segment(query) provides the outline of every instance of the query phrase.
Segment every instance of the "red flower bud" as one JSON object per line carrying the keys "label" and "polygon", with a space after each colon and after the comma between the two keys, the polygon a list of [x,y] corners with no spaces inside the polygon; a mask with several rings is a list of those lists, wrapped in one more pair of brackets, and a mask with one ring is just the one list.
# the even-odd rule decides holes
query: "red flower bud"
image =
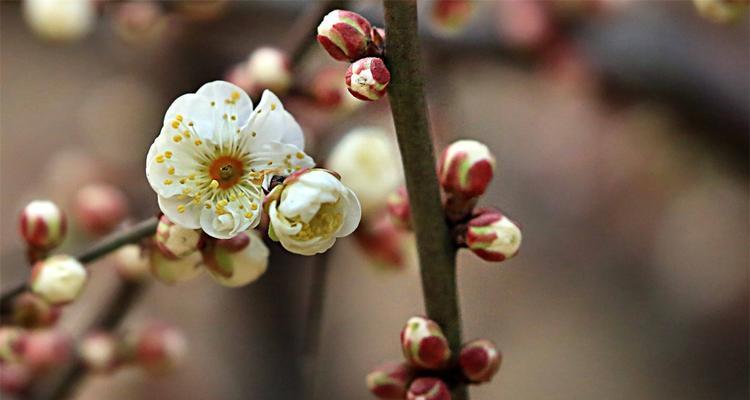
{"label": "red flower bud", "polygon": [[495,166],[495,159],[487,147],[482,143],[472,140],[459,140],[448,146],[442,153],[439,165],[439,172],[440,182],[444,190],[452,195],[468,198],[476,197],[483,194],[492,179]]}
{"label": "red flower bud", "polygon": [[70,358],[72,350],[72,343],[71,338],[61,331],[55,330],[36,330],[28,333],[23,340],[22,361],[35,371],[47,370],[65,363]]}
{"label": "red flower bud", "polygon": [[46,251],[54,248],[61,244],[65,237],[67,225],[65,214],[60,210],[58,206],[49,201],[31,201],[24,209],[20,217],[20,232],[23,238],[31,249],[41,250]]}
{"label": "red flower bud", "polygon": [[395,226],[401,227],[409,230],[411,226],[411,212],[407,189],[403,186],[391,193],[387,199],[387,208],[390,216]]}
{"label": "red flower bud", "polygon": [[500,212],[490,208],[477,210],[474,217],[469,222],[467,228],[465,241],[468,248],[478,256],[484,260],[497,262],[505,260],[514,256],[518,253],[522,239],[522,234],[519,226]]}
{"label": "red flower bud", "polygon": [[114,186],[105,184],[92,184],[85,187],[78,191],[75,202],[75,206],[77,221],[84,230],[93,235],[103,235],[110,232],[125,219],[128,213],[128,202],[123,192],[118,188]]}
{"label": "red flower bud", "polygon": [[406,398],[408,400],[451,400],[451,394],[445,382],[436,378],[424,377],[422,378],[418,378],[411,383]]}
{"label": "red flower bud", "polygon": [[413,369],[405,363],[391,362],[379,366],[367,375],[366,379],[368,390],[380,399],[403,399],[407,392],[407,388],[414,375]]}
{"label": "red flower bud", "polygon": [[318,34],[317,39],[322,46],[334,59],[342,61],[355,61],[361,58],[366,57],[371,46],[371,34],[372,28],[368,20],[356,13],[350,11],[340,10],[334,10],[325,16],[317,29]]}
{"label": "red flower bud", "polygon": [[384,63],[380,58],[372,57],[359,59],[350,65],[345,75],[345,80],[347,88],[352,95],[360,100],[369,101],[379,100],[386,92],[387,85],[390,81],[390,73]]}
{"label": "red flower bud", "polygon": [[49,303],[42,298],[30,292],[25,292],[15,298],[13,305],[13,321],[19,326],[26,328],[37,328],[50,326],[56,322],[60,314],[60,307],[50,305]]}
{"label": "red flower bud", "polygon": [[137,363],[148,371],[154,373],[165,373],[172,370],[181,363],[184,358],[187,348],[187,344],[185,339],[181,332],[175,328],[164,324],[152,324],[136,334],[135,341],[135,358]]}
{"label": "red flower bud", "polygon": [[459,358],[459,363],[463,373],[470,381],[478,383],[490,381],[499,369],[502,360],[502,356],[493,342],[483,339],[478,339],[463,345]]}
{"label": "red flower bud", "polygon": [[402,270],[405,266],[408,248],[406,247],[414,244],[403,239],[407,234],[395,227],[391,220],[386,215],[382,215],[374,221],[365,220],[355,232],[354,235],[362,249],[376,265],[387,270]]}
{"label": "red flower bud", "polygon": [[448,35],[458,34],[469,22],[476,8],[476,4],[471,0],[435,0],[432,4],[432,11],[431,16],[432,25],[441,33]]}
{"label": "red flower bud", "polygon": [[401,338],[402,350],[405,358],[411,365],[427,369],[440,369],[446,366],[451,356],[451,352],[447,341],[441,329],[437,323],[425,317],[412,317],[407,322],[401,332]]}

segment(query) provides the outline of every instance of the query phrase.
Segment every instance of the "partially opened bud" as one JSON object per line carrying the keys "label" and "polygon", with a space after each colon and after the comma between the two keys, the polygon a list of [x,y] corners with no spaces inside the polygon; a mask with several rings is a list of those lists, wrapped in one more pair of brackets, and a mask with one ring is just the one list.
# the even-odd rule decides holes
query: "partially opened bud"
{"label": "partially opened bud", "polygon": [[245,65],[250,91],[251,93],[260,94],[263,90],[268,89],[279,95],[286,93],[292,84],[292,75],[290,63],[286,53],[276,48],[270,47],[261,47],[252,52]]}
{"label": "partially opened bud", "polygon": [[459,358],[459,364],[463,373],[470,381],[478,383],[490,381],[499,369],[502,358],[494,343],[488,340],[482,339],[478,339],[463,345]]}
{"label": "partially opened bud", "polygon": [[13,320],[16,325],[28,328],[37,328],[50,326],[56,322],[60,314],[60,307],[53,306],[39,296],[29,292],[25,292],[14,299],[13,306]]}
{"label": "partially opened bud", "polygon": [[23,342],[25,331],[20,328],[12,326],[0,326],[0,365],[4,363],[11,363],[18,362],[21,358],[23,347]]}
{"label": "partially opened bud", "polygon": [[31,201],[24,209],[20,217],[20,232],[29,247],[33,249],[44,250],[49,250],[54,248],[61,244],[65,237],[67,225],[66,217],[55,203],[48,201]]}
{"label": "partially opened bud", "polygon": [[109,333],[101,332],[94,332],[84,337],[79,346],[78,351],[80,357],[89,370],[96,372],[109,372],[115,369],[121,361],[119,355],[119,346],[118,339]]}
{"label": "partially opened bud", "polygon": [[190,280],[198,276],[202,270],[202,260],[200,253],[196,252],[185,257],[175,260],[169,258],[162,254],[156,247],[150,254],[150,269],[152,276],[164,283],[170,285]]}
{"label": "partially opened bud", "polygon": [[68,303],[76,299],[82,290],[87,280],[87,272],[83,265],[73,257],[65,255],[56,255],[37,262],[32,269],[29,286],[31,287],[32,292],[40,296],[49,303],[53,305],[59,305]]}
{"label": "partially opened bud", "polygon": [[235,238],[223,240],[213,239],[206,241],[206,246],[202,249],[203,261],[208,271],[216,281],[225,286],[236,287],[245,285],[258,279],[266,270],[268,264],[269,250],[256,231],[252,230],[238,234]]}
{"label": "partially opened bud", "polygon": [[198,246],[201,240],[201,230],[189,229],[175,224],[164,215],[162,215],[157,226],[155,237],[155,242],[162,254],[168,258],[174,260],[188,256],[198,250]]}
{"label": "partially opened bud", "polygon": [[91,184],[79,190],[76,196],[75,207],[77,221],[82,228],[88,233],[95,235],[102,235],[110,232],[125,219],[128,213],[128,202],[123,192],[118,188],[114,186],[105,184]]}
{"label": "partially opened bud", "polygon": [[491,181],[495,165],[495,158],[485,145],[477,141],[471,140],[460,140],[450,144],[443,152],[439,164],[439,176],[441,185],[448,193],[466,198],[473,198],[483,194]]}
{"label": "partially opened bud", "polygon": [[143,368],[152,373],[164,373],[169,372],[179,365],[184,358],[187,350],[187,344],[185,338],[179,330],[173,327],[163,324],[152,324],[136,334],[135,343],[135,361]]}
{"label": "partially opened bud", "polygon": [[413,317],[409,319],[401,332],[401,338],[402,350],[405,358],[411,365],[427,369],[440,369],[446,366],[451,356],[451,352],[447,341],[441,329],[437,323],[425,317]]}
{"label": "partially opened bud", "polygon": [[421,377],[423,378],[418,378],[411,383],[406,398],[408,400],[451,400],[451,395],[446,383],[439,379],[428,377]]}
{"label": "partially opened bud", "polygon": [[411,227],[411,212],[408,194],[406,189],[403,185],[390,194],[387,199],[387,209],[391,219],[395,226],[408,229]]}
{"label": "partially opened bud", "polygon": [[0,392],[7,394],[19,394],[26,390],[32,378],[32,374],[27,365],[16,363],[0,363]]}
{"label": "partially opened bud", "polygon": [[413,369],[405,363],[391,362],[379,366],[367,375],[366,379],[368,389],[372,394],[381,399],[403,399],[406,395],[408,386],[414,375]]}
{"label": "partially opened bud", "polygon": [[368,55],[368,50],[371,45],[371,32],[372,28],[368,20],[356,13],[350,11],[340,10],[334,10],[325,16],[317,29],[317,40],[323,47],[334,59],[344,61],[355,61]]}
{"label": "partially opened bud", "polygon": [[387,85],[390,81],[390,73],[384,63],[380,58],[372,57],[359,59],[350,65],[345,75],[345,82],[350,93],[355,97],[361,100],[368,101],[372,101],[380,99],[386,92]]}
{"label": "partially opened bud", "polygon": [[61,331],[57,330],[35,330],[29,332],[24,338],[22,356],[23,362],[29,366],[32,370],[37,371],[46,370],[64,364],[71,357],[72,343],[71,338]]}
{"label": "partially opened bud", "polygon": [[477,210],[476,214],[468,223],[465,241],[468,248],[473,252],[484,260],[497,262],[505,260],[514,256],[518,253],[522,239],[522,234],[520,228],[511,220],[502,214],[501,211],[490,209]]}
{"label": "partially opened bud", "polygon": [[146,277],[149,273],[150,263],[148,254],[140,245],[130,244],[122,247],[113,253],[113,262],[117,271],[122,279],[135,281],[140,280]]}
{"label": "partially opened bud", "polygon": [[715,22],[722,23],[730,22],[736,20],[746,13],[750,4],[747,0],[693,0],[695,7],[700,15]]}

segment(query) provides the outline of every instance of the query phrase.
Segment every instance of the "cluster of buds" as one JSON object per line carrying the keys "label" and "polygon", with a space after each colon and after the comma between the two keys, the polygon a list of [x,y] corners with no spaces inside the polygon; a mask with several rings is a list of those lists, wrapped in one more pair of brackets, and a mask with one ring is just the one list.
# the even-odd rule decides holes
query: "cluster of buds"
{"label": "cluster of buds", "polygon": [[147,263],[153,276],[162,282],[170,285],[196,278],[205,268],[216,281],[225,286],[236,287],[245,285],[258,279],[266,270],[268,262],[269,252],[261,237],[254,231],[241,232],[231,239],[216,239],[204,234],[199,230],[191,229],[175,224],[165,216],[161,216],[153,239],[154,244]]}
{"label": "cluster of buds", "polygon": [[325,16],[317,29],[318,33],[317,40],[333,59],[352,63],[346,72],[345,79],[347,88],[352,95],[360,100],[369,101],[378,100],[385,94],[386,88],[390,80],[390,74],[384,63],[380,57],[383,51],[385,32],[381,29],[373,27],[368,20],[356,13],[344,10],[334,10]]}
{"label": "cluster of buds", "polygon": [[31,261],[36,261],[36,259],[43,257],[46,253],[60,245],[64,240],[67,230],[67,223],[66,216],[56,204],[50,201],[40,200],[29,202],[23,210],[20,216],[19,227],[19,231],[27,246],[29,256]]}
{"label": "cluster of buds", "polygon": [[253,96],[257,96],[267,89],[272,91],[280,95],[286,94],[293,84],[291,65],[289,58],[285,52],[277,48],[271,47],[261,47],[254,50],[245,61],[234,66],[227,76],[227,80],[235,84],[243,89]]}
{"label": "cluster of buds", "polygon": [[498,211],[490,209],[474,209],[479,197],[484,194],[492,179],[496,163],[494,157],[485,144],[472,140],[459,140],[449,145],[442,153],[439,164],[438,173],[441,186],[445,194],[444,205],[447,217],[457,228],[457,241],[459,245],[467,247],[482,259],[497,262],[505,260],[516,255],[520,247],[522,235],[518,225]]}
{"label": "cluster of buds", "polygon": [[89,370],[96,373],[109,373],[125,366],[137,366],[149,373],[162,374],[170,372],[182,363],[187,349],[187,343],[182,333],[174,327],[161,323],[152,323],[138,330],[120,335],[106,332],[93,332],[87,335],[80,343],[78,349],[79,356]]}
{"label": "cluster of buds", "polygon": [[72,352],[72,340],[68,335],[59,330],[43,329],[27,330],[19,327],[11,326],[1,326],[0,331],[0,390],[5,393],[14,394],[25,390],[33,377],[40,375],[49,370],[64,364],[70,359]]}
{"label": "cluster of buds", "polygon": [[394,362],[381,365],[371,372],[366,378],[368,389],[377,397],[383,399],[434,400],[451,400],[451,394],[447,382],[468,382],[476,384],[490,381],[499,368],[501,359],[500,353],[492,342],[482,339],[467,343],[462,346],[456,368],[451,366],[451,351],[447,340],[438,324],[426,317],[411,317],[401,331],[401,344],[405,362]]}

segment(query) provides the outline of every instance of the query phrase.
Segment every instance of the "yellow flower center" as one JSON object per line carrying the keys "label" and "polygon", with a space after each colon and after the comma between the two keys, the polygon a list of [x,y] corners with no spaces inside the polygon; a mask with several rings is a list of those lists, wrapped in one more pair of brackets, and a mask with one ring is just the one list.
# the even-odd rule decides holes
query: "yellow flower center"
{"label": "yellow flower center", "polygon": [[302,222],[298,216],[289,220],[293,223],[302,223],[302,228],[300,232],[292,237],[297,240],[305,241],[320,237],[327,238],[337,232],[343,224],[343,212],[339,201],[332,203],[325,203],[321,204],[320,208],[316,215],[307,223]]}

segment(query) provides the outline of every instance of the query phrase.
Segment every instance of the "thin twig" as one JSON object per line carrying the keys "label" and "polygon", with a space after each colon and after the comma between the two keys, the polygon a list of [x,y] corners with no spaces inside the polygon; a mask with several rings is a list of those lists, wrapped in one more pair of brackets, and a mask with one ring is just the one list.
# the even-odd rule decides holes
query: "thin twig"
{"label": "thin twig", "polygon": [[[430,136],[423,78],[420,62],[421,55],[417,32],[417,5],[415,0],[384,0],[385,18],[387,37],[385,60],[391,74],[391,82],[387,89],[402,158],[408,193],[412,206],[413,224],[416,235],[424,299],[427,315],[442,327],[455,357],[461,349],[461,324],[456,283],[455,258],[456,250],[452,242],[440,199],[440,194],[435,169],[436,163],[432,141]],[[468,393],[464,385],[458,383],[453,389],[453,400],[468,400]]]}
{"label": "thin twig", "polygon": [[304,391],[305,398],[310,399],[315,399],[315,394],[316,362],[319,350],[321,332],[322,332],[323,311],[325,299],[326,285],[330,253],[334,250],[330,249],[326,252],[315,256],[313,262],[313,267],[307,312],[302,359]]}

